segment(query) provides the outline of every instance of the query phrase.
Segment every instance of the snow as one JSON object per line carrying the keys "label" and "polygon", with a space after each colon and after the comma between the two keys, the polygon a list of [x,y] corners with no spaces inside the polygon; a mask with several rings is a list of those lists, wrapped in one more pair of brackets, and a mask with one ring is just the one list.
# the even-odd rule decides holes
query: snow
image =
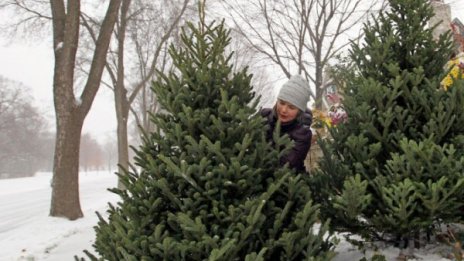
{"label": "snow", "polygon": [[94,211],[104,214],[108,202],[114,202],[118,200],[117,195],[106,190],[117,185],[117,177],[107,172],[82,172],[80,176],[80,201],[84,217],[73,222],[63,218],[55,218],[49,216],[51,192],[51,173],[40,173],[34,177],[0,180],[0,260],[5,261],[34,260],[54,260],[58,261],[67,260],[73,260],[74,255],[83,256],[83,249],[92,250],[91,246],[94,236],[93,226],[97,225],[98,219]]}
{"label": "snow", "polygon": [[[98,220],[95,211],[105,215],[108,202],[116,203],[118,196],[106,190],[117,186],[117,175],[106,172],[80,172],[80,201],[84,217],[73,222],[66,219],[50,217],[49,213],[51,192],[51,173],[39,173],[33,177],[0,180],[0,261],[37,261],[46,260],[51,261],[74,260],[74,256],[85,257],[83,250],[93,251],[92,244],[95,235],[93,227],[97,224]],[[368,250],[365,255],[340,237],[341,241],[335,250],[339,253],[334,261],[343,261],[358,260],[364,257],[371,258],[373,251]],[[450,260],[439,256],[440,252],[446,251],[438,246],[431,246],[414,252],[418,260],[437,261]],[[378,251],[389,260],[396,260],[399,254],[399,248],[387,247]]]}
{"label": "snow", "polygon": [[80,106],[82,103],[82,101],[80,97],[78,98],[76,98],[75,103],[76,106]]}
{"label": "snow", "polygon": [[62,49],[63,46],[63,42],[59,42],[56,47],[55,50],[55,51],[59,51],[58,50]]}

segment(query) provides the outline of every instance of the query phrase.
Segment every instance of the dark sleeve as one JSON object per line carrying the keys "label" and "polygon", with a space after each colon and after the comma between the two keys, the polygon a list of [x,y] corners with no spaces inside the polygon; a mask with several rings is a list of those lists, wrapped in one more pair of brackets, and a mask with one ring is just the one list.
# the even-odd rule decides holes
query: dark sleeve
{"label": "dark sleeve", "polygon": [[267,126],[265,136],[266,134],[266,140],[268,141],[272,141],[272,134],[274,129],[274,125],[272,113],[272,109],[268,108],[264,108],[259,111],[260,114],[264,119]]}
{"label": "dark sleeve", "polygon": [[294,145],[288,154],[281,159],[281,163],[285,164],[288,161],[290,168],[295,169],[300,172],[307,171],[304,165],[304,161],[310,148],[311,144],[312,133],[309,126],[303,126],[295,132],[291,137],[294,143]]}
{"label": "dark sleeve", "polygon": [[301,116],[299,120],[301,124],[309,126],[311,126],[313,117],[312,112],[311,110],[307,109]]}
{"label": "dark sleeve", "polygon": [[261,116],[267,119],[271,116],[272,110],[271,108],[264,108],[259,111],[259,112]]}

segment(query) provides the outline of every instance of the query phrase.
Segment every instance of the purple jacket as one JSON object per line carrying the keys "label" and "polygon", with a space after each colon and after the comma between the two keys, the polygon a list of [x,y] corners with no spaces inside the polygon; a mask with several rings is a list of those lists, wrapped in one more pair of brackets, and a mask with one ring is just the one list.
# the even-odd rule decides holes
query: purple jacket
{"label": "purple jacket", "polygon": [[[290,167],[300,172],[305,172],[306,170],[304,165],[304,161],[311,145],[312,132],[311,131],[310,126],[312,122],[312,113],[309,111],[303,113],[297,120],[281,125],[281,135],[288,134],[289,138],[294,142],[294,145],[288,153],[280,159],[280,164],[283,165],[288,162]],[[265,108],[260,111],[261,116],[265,117],[267,124],[271,127],[267,130],[266,137],[268,141],[272,141],[272,136],[277,120],[274,110],[269,108]]]}

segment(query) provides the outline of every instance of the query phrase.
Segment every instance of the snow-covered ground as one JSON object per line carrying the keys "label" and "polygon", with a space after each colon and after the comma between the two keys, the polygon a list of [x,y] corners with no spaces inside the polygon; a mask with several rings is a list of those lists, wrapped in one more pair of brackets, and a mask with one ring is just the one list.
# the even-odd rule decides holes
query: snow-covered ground
{"label": "snow-covered ground", "polygon": [[[118,199],[116,195],[106,190],[117,185],[117,177],[107,172],[82,172],[80,176],[80,187],[81,205],[84,217],[73,222],[66,219],[49,217],[49,212],[51,192],[50,183],[51,173],[40,173],[34,177],[0,180],[0,261],[37,261],[42,260],[55,261],[74,260],[75,254],[84,258],[83,249],[92,250],[91,246],[94,239],[94,227],[97,223],[98,219],[95,213],[97,211],[104,215],[108,202],[116,202]],[[372,251],[367,251],[365,255],[345,241],[342,240],[335,250],[339,253],[334,261],[357,261],[366,255],[367,259],[372,255]],[[417,259],[427,261],[449,260],[438,255],[440,248],[434,247],[423,250],[416,250]],[[395,260],[399,253],[398,249],[391,247],[378,251],[389,260]]]}
{"label": "snow-covered ground", "polygon": [[91,250],[91,245],[94,238],[93,226],[97,225],[98,219],[94,211],[104,213],[108,202],[114,202],[118,199],[116,195],[106,190],[117,185],[117,176],[108,172],[82,172],[80,176],[80,201],[84,217],[73,222],[63,218],[49,217],[51,190],[50,184],[51,178],[51,173],[39,173],[34,177],[0,180],[0,260],[9,261],[28,260],[32,261],[43,260],[53,260],[57,261],[74,260],[74,255],[84,256],[82,250],[87,249]]}

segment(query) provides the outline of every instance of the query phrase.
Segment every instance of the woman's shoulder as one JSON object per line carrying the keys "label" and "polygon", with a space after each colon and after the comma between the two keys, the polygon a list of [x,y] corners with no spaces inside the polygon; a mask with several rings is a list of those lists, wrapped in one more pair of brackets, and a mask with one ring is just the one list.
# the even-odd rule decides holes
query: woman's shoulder
{"label": "woman's shoulder", "polygon": [[269,123],[273,123],[275,121],[274,118],[274,113],[272,108],[262,108],[261,110],[260,108],[259,114]]}
{"label": "woman's shoulder", "polygon": [[313,117],[311,110],[307,109],[306,111],[302,112],[301,117],[300,115],[299,120],[300,124],[307,126],[311,126]]}
{"label": "woman's shoulder", "polygon": [[310,126],[305,124],[300,124],[293,130],[291,135],[294,140],[303,140],[305,141],[310,140],[312,136],[312,132]]}
{"label": "woman's shoulder", "polygon": [[261,116],[266,117],[271,116],[272,112],[272,108],[261,108],[259,112]]}

